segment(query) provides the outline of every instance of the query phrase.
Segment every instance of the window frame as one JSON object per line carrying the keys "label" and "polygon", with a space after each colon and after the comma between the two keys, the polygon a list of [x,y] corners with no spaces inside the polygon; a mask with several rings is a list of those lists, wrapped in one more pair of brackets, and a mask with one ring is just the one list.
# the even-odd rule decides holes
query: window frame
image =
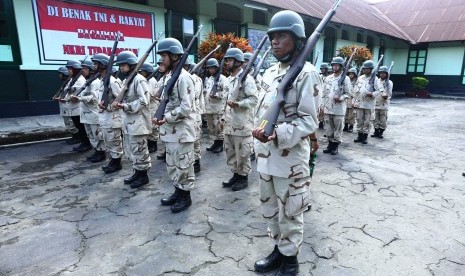
{"label": "window frame", "polygon": [[[423,48],[415,49],[410,48],[409,50],[407,62],[407,74],[414,74],[418,73],[423,74],[425,73],[427,58],[427,52],[428,54],[427,48]],[[423,62],[424,63],[419,63],[420,58],[421,60],[422,58]],[[418,70],[421,66],[422,70]],[[410,70],[412,67],[413,71]],[[419,53],[422,52],[421,54]]]}
{"label": "window frame", "polygon": [[5,7],[5,11],[0,11],[0,18],[4,18],[7,25],[8,37],[0,38],[0,45],[5,45],[11,47],[12,61],[0,61],[0,68],[7,69],[17,69],[22,63],[20,52],[19,41],[17,33],[17,28],[15,18],[14,8],[12,0],[2,0]]}

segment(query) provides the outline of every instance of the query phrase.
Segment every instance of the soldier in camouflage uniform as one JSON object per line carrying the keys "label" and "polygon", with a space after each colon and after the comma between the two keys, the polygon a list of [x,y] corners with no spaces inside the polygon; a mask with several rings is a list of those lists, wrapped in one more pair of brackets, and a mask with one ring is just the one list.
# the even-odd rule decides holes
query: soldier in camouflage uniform
{"label": "soldier in camouflage uniform", "polygon": [[[106,150],[110,155],[110,160],[108,164],[102,167],[102,169],[106,174],[113,173],[122,169],[121,158],[123,154],[122,131],[122,123],[121,118],[122,114],[122,110],[112,110],[110,105],[106,108],[104,108],[102,99],[100,97],[99,109],[100,107],[99,121],[101,132]],[[104,85],[103,81],[107,70],[113,70],[113,68],[107,68],[110,57],[107,55],[102,53],[94,54],[91,59],[94,63],[95,68],[100,74],[101,83],[99,88],[101,97],[103,97],[104,89]],[[108,97],[109,103],[118,96],[122,87],[121,81],[112,75],[110,75]]]}
{"label": "soldier in camouflage uniform", "polygon": [[[321,92],[324,94],[326,90],[327,85],[326,80],[329,75],[331,75],[330,72],[330,68],[332,69],[330,65],[327,63],[323,62],[320,66],[320,74],[323,91]],[[322,102],[321,101],[319,106],[318,104],[318,115],[319,129],[324,129],[324,109],[322,105],[321,106]]]}
{"label": "soldier in camouflage uniform", "polygon": [[[150,96],[147,81],[142,75],[136,74],[129,84],[127,77],[123,82],[123,88],[126,83],[128,88],[123,98],[121,103],[115,101],[112,105],[112,108],[122,110],[122,128],[124,136],[123,141],[124,152],[132,163],[134,171],[132,176],[124,180],[124,184],[130,184],[130,188],[138,188],[149,183],[148,170],[151,166],[151,160],[147,144],[147,137],[152,131],[152,126],[149,106]],[[121,73],[127,76],[133,70],[137,63],[137,57],[132,51],[123,51],[117,55],[116,63],[119,65]]]}
{"label": "soldier in camouflage uniform", "polygon": [[[171,206],[172,213],[177,213],[186,209],[192,204],[191,195],[191,191],[194,187],[195,174],[193,165],[194,161],[195,119],[196,115],[195,110],[195,87],[191,75],[183,68],[172,90],[168,95],[164,90],[162,97],[169,97],[169,101],[166,107],[163,119],[159,121],[153,119],[154,124],[160,125],[160,139],[165,142],[166,148],[166,160],[168,175],[173,182],[176,191],[170,196],[161,200],[162,205],[167,206]],[[180,59],[184,52],[182,44],[177,39],[171,38],[167,38],[159,41],[157,53],[161,56],[163,64],[168,72],[163,79],[165,87],[172,76],[172,73],[179,64]]]}
{"label": "soldier in camouflage uniform", "polygon": [[66,66],[68,69],[71,78],[67,85],[65,86],[64,91],[67,93],[61,101],[63,103],[62,116],[66,116],[71,117],[74,125],[78,130],[78,134],[80,142],[79,146],[73,148],[74,151],[81,152],[85,152],[92,149],[91,145],[84,126],[80,121],[80,106],[78,102],[71,102],[70,99],[73,93],[79,90],[85,83],[85,79],[82,75],[81,71],[82,69],[81,62],[74,60],[69,60]]}
{"label": "soldier in camouflage uniform", "polygon": [[352,68],[348,70],[348,74],[351,84],[351,89],[352,93],[350,95],[346,100],[347,107],[346,111],[345,120],[345,125],[343,131],[349,132],[353,132],[353,129],[355,122],[354,110],[353,105],[354,98],[353,93],[357,79],[357,70],[356,68]]}
{"label": "soldier in camouflage uniform", "polygon": [[81,64],[82,66],[82,74],[86,79],[86,86],[79,96],[72,95],[69,101],[76,102],[80,102],[80,107],[81,111],[80,120],[84,125],[89,139],[95,151],[93,155],[87,158],[87,159],[93,163],[104,161],[106,159],[105,148],[99,124],[99,111],[98,104],[101,97],[101,90],[100,92],[101,81],[98,77],[93,61],[89,59],[85,59]]}
{"label": "soldier in camouflage uniform", "polygon": [[[219,70],[219,64],[217,60],[211,57],[206,63],[206,67],[210,76],[206,81],[206,86],[204,94],[205,112],[204,112],[210,138],[214,140],[214,143],[208,148],[205,150],[217,153],[223,151],[224,137],[223,130],[221,124],[221,118],[224,112],[225,106],[226,94],[224,90],[226,78]],[[220,74],[219,80],[218,80],[216,93],[213,94],[212,91],[216,75]]]}
{"label": "soldier in camouflage uniform", "polygon": [[355,88],[355,106],[357,110],[357,126],[358,138],[353,141],[357,143],[367,144],[367,139],[370,128],[371,118],[374,111],[375,105],[375,99],[379,93],[379,91],[368,92],[369,82],[370,77],[375,65],[372,60],[368,60],[363,63],[362,67],[363,73],[358,79]]}
{"label": "soldier in camouflage uniform", "polygon": [[[162,92],[164,84],[164,79],[166,75],[166,69],[161,60],[160,59],[157,63],[158,67],[157,68],[157,72],[155,75],[156,81],[157,79],[156,93],[156,97],[155,97],[158,102],[160,101],[160,95]],[[158,132],[157,153],[157,160],[161,160],[166,161],[166,149],[165,144],[160,138],[159,130],[159,126],[155,124],[152,128],[156,128]]]}
{"label": "soldier in camouflage uniform", "polygon": [[[62,94],[65,87],[69,81],[69,72],[67,68],[63,66],[61,66],[58,70],[60,80],[62,81],[62,84],[58,93],[58,95],[54,96],[53,100],[54,100],[58,101],[59,105],[60,114],[62,114],[63,113],[62,108],[63,110],[64,103],[60,102],[59,99],[60,94]],[[68,116],[62,116],[67,130],[72,134],[72,137],[66,140],[65,142],[70,145],[79,143],[79,138],[77,134],[78,132],[77,128],[74,125],[71,118]]]}
{"label": "soldier in camouflage uniform", "polygon": [[[243,189],[248,186],[248,175],[251,170],[251,163],[250,156],[253,150],[253,138],[251,134],[254,124],[254,109],[257,103],[257,90],[255,81],[248,73],[242,85],[239,78],[243,72],[242,66],[244,61],[244,56],[242,51],[237,48],[229,48],[225,54],[225,66],[231,73],[225,84],[225,90],[227,97],[227,105],[223,116],[225,147],[227,163],[234,176],[228,181],[223,183],[223,187],[231,187],[234,192]],[[241,90],[238,86],[242,86]]]}
{"label": "soldier in camouflage uniform", "polygon": [[392,96],[393,82],[388,79],[388,67],[382,65],[379,70],[379,79],[377,79],[375,83],[376,87],[375,89],[381,92],[375,97],[375,118],[373,122],[373,125],[375,129],[375,133],[371,137],[383,138],[383,133],[387,126],[388,108],[389,110],[390,100]]}
{"label": "soldier in camouflage uniform", "polygon": [[[351,92],[349,76],[342,76],[343,71],[344,59],[341,57],[334,57],[331,63],[334,73],[326,78],[326,82],[328,83],[328,89],[325,90],[323,105],[324,109],[326,129],[326,136],[329,142],[328,147],[322,153],[330,153],[334,155],[338,154],[338,149],[339,145],[342,141],[342,134],[344,117],[346,110],[346,99],[350,97]],[[344,79],[342,90],[340,90],[339,83],[340,78]]]}
{"label": "soldier in camouflage uniform", "polygon": [[[154,67],[149,63],[144,63],[140,69],[140,74],[146,78],[148,83],[150,98],[150,113],[152,118],[158,108],[159,104],[155,94],[157,90],[157,80],[153,76],[154,71]],[[159,127],[153,127],[152,132],[148,135],[147,140],[149,153],[156,152],[157,150],[157,143],[159,136]]]}
{"label": "soldier in camouflage uniform", "polygon": [[[288,91],[285,98],[285,104],[280,111],[275,130],[271,136],[267,137],[263,136],[263,128],[259,127],[253,130],[253,136],[259,141],[255,143],[255,150],[257,154],[257,170],[260,175],[260,199],[262,203],[263,216],[268,220],[269,235],[273,239],[275,247],[272,253],[264,259],[255,262],[255,270],[259,272],[267,272],[280,268],[278,275],[296,275],[299,267],[297,258],[303,239],[303,213],[308,207],[310,200],[309,195],[310,175],[308,158],[312,147],[317,148],[317,140],[314,134],[318,126],[317,115],[314,102],[314,87],[321,86],[321,80],[315,67],[307,62]],[[266,70],[263,78],[262,89],[266,90],[265,99],[259,107],[258,117],[262,117],[276,97],[278,85],[289,69],[289,63],[302,45],[305,38],[304,22],[296,12],[286,10],[276,13],[271,20],[268,32],[272,46],[274,56],[278,59],[279,63]]]}

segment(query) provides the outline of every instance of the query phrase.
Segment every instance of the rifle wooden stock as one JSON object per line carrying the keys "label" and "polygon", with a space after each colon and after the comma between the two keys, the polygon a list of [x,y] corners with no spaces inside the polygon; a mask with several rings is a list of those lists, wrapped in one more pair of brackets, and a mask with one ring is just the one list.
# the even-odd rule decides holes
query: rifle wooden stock
{"label": "rifle wooden stock", "polygon": [[264,129],[264,136],[268,137],[272,135],[281,109],[285,102],[284,98],[287,91],[292,88],[293,83],[305,65],[307,57],[311,54],[323,31],[335,13],[342,0],[337,0],[331,9],[326,14],[310,36],[307,41],[304,48],[300,51],[291,63],[290,68],[278,86],[277,91],[276,99],[270,106],[264,115],[261,122],[260,127]]}
{"label": "rifle wooden stock", "polygon": [[357,48],[354,48],[351,55],[348,60],[346,60],[343,71],[338,82],[338,96],[341,96],[343,93],[343,89],[345,78],[349,69],[350,65],[357,50]]}
{"label": "rifle wooden stock", "polygon": [[222,45],[217,45],[217,47],[210,52],[200,61],[195,65],[193,69],[188,72],[192,74],[197,73],[197,72],[213,55],[221,46]]}
{"label": "rifle wooden stock", "polygon": [[54,95],[52,98],[53,99],[55,99],[61,95],[61,93],[62,93],[64,89],[67,84],[71,79],[69,76],[61,85],[59,89]]}
{"label": "rifle wooden stock", "polygon": [[87,80],[86,79],[86,83],[81,87],[79,89],[77,92],[71,94],[71,95],[78,96],[95,80],[101,76],[99,75],[101,74],[97,73],[93,75]]}
{"label": "rifle wooden stock", "polygon": [[[221,75],[222,74],[225,62],[225,59],[224,56],[220,64],[218,71],[215,76],[214,79],[213,85],[211,89],[210,94],[212,96],[216,96],[217,92],[217,85]],[[232,47],[232,43],[230,43],[225,53]]]}
{"label": "rifle wooden stock", "polygon": [[115,98],[114,102],[119,103],[121,103],[124,97],[127,92],[128,88],[129,85],[138,73],[140,68],[147,58],[152,50],[156,45],[157,44],[160,37],[161,37],[162,33],[159,33],[159,35],[149,47],[144,54],[139,60],[135,67],[131,72],[124,83],[124,84],[120,92],[116,98]]}
{"label": "rifle wooden stock", "polygon": [[381,56],[378,61],[376,66],[371,73],[368,83],[369,85],[367,91],[370,92],[374,92],[374,84],[377,72],[378,72],[380,65],[383,59],[384,55],[381,55]]}
{"label": "rifle wooden stock", "polygon": [[252,75],[255,80],[256,78],[259,73],[259,72],[265,61],[267,56],[269,53],[271,49],[271,47],[270,45],[262,56],[260,61],[255,68],[253,75]]}
{"label": "rifle wooden stock", "polygon": [[[198,39],[203,25],[200,25],[197,32],[192,39],[189,44],[173,72],[171,77],[163,88],[163,92],[165,95],[165,97],[161,100],[158,108],[153,117],[159,121],[163,119],[166,107],[169,101],[169,93],[171,92],[175,85],[183,69],[183,67],[188,57],[188,55],[194,44]],[[161,94],[162,92],[160,92],[160,96]]]}
{"label": "rifle wooden stock", "polygon": [[110,80],[112,73],[112,66],[113,66],[116,54],[116,51],[120,36],[120,33],[118,32],[113,45],[109,60],[106,67],[105,75],[103,79],[103,87],[104,87],[102,96],[103,106],[106,109],[108,107],[109,101],[109,93],[111,93],[110,88]]}

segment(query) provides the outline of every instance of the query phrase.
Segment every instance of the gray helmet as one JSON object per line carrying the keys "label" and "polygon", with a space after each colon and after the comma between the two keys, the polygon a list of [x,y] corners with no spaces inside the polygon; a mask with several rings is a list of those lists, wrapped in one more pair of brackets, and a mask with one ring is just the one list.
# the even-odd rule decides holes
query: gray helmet
{"label": "gray helmet", "polygon": [[219,68],[219,64],[218,62],[215,58],[211,58],[207,60],[206,65],[207,69],[209,67],[215,67]]}
{"label": "gray helmet", "polygon": [[174,38],[165,38],[158,43],[158,47],[157,54],[159,54],[163,52],[168,52],[170,53],[179,55],[184,53],[182,44],[176,39]]}
{"label": "gray helmet", "polygon": [[250,60],[252,58],[253,54],[248,52],[247,52],[245,53],[244,54],[244,60]]}
{"label": "gray helmet", "polygon": [[362,66],[362,69],[373,69],[374,67],[375,66],[373,61],[372,60],[368,60],[364,62]]}
{"label": "gray helmet", "polygon": [[87,58],[81,62],[81,66],[83,67],[87,67],[91,69],[91,70],[95,70],[94,64],[92,60],[88,58]]}
{"label": "gray helmet", "polygon": [[189,66],[193,64],[194,64],[190,58],[187,58],[187,59],[184,65],[189,65]]}
{"label": "gray helmet", "polygon": [[238,48],[231,48],[227,50],[224,56],[224,58],[233,58],[240,62],[244,62],[244,55],[242,51]]}
{"label": "gray helmet", "polygon": [[344,65],[344,59],[341,57],[334,57],[331,63],[331,65],[336,64],[338,64],[342,66]]}
{"label": "gray helmet", "polygon": [[350,68],[348,71],[348,73],[352,73],[356,75],[357,75],[357,69],[355,68]]}
{"label": "gray helmet", "polygon": [[152,64],[148,63],[143,63],[141,67],[140,66],[140,71],[145,71],[149,73],[153,73],[154,72],[154,68]]}
{"label": "gray helmet", "polygon": [[388,73],[388,69],[389,70],[387,66],[380,66],[379,70],[377,71],[381,73],[382,72]]}
{"label": "gray helmet", "polygon": [[320,68],[321,69],[329,69],[330,67],[328,63],[321,63]]}
{"label": "gray helmet", "polygon": [[75,69],[82,69],[81,62],[80,62],[77,60],[68,60],[67,65],[66,63],[66,67],[71,67]]}
{"label": "gray helmet", "polygon": [[67,68],[63,66],[61,66],[60,68],[59,66],[58,72],[66,76],[69,76],[69,72]]}
{"label": "gray helmet", "polygon": [[108,65],[108,64],[110,57],[107,55],[103,53],[99,53],[94,55],[92,55],[94,56],[90,59],[95,62],[99,62],[101,64],[105,66]]}
{"label": "gray helmet", "polygon": [[303,20],[300,15],[293,11],[287,10],[277,12],[272,18],[271,17],[269,28],[267,32],[268,36],[269,35],[274,32],[281,31],[289,31],[297,37],[302,39],[306,37],[305,34],[305,29]]}
{"label": "gray helmet", "polygon": [[115,63],[118,65],[123,64],[121,63],[126,63],[130,65],[134,65],[137,64],[137,58],[135,54],[131,51],[121,51],[117,56]]}

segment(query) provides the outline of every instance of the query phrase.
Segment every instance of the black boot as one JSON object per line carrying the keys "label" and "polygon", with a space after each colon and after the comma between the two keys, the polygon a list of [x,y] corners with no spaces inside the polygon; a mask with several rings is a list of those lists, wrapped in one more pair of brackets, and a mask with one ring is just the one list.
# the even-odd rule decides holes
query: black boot
{"label": "black boot", "polygon": [[379,135],[379,130],[381,129],[376,128],[374,134],[370,136],[373,137],[378,137]]}
{"label": "black boot", "polygon": [[366,133],[364,133],[362,137],[363,141],[362,139],[362,144],[367,144],[367,140],[368,134]]}
{"label": "black boot", "polygon": [[194,166],[194,173],[197,173],[201,171],[200,160],[195,160],[195,162],[193,166]]}
{"label": "black boot", "polygon": [[280,268],[280,269],[276,275],[279,276],[294,276],[298,274],[299,269],[299,265],[297,260],[297,256],[284,256],[282,264]]}
{"label": "black boot", "polygon": [[214,140],[214,143],[209,147],[205,149],[208,151],[213,151],[217,146],[219,141],[222,141],[220,140]]}
{"label": "black boot", "polygon": [[324,122],[322,121],[320,122],[319,123],[319,129],[324,129]]}
{"label": "black boot", "polygon": [[353,132],[353,128],[354,126],[353,125],[349,125],[348,130],[349,133],[352,133]]}
{"label": "black boot", "polygon": [[106,160],[106,155],[105,151],[95,151],[94,155],[93,155],[88,159],[92,162],[90,163],[97,163]]}
{"label": "black boot", "polygon": [[239,175],[236,173],[235,172],[232,178],[231,178],[226,182],[224,182],[222,183],[223,187],[230,187],[239,179]]}
{"label": "black boot", "polygon": [[237,176],[239,177],[238,180],[234,183],[233,183],[231,187],[233,191],[238,191],[247,187],[248,185],[248,175],[243,176],[239,175]]}
{"label": "black boot", "polygon": [[174,205],[177,199],[180,195],[182,190],[176,187],[175,186],[175,190],[173,194],[172,194],[167,198],[161,199],[161,204],[164,206],[169,206]]}
{"label": "black boot", "polygon": [[177,213],[181,212],[185,210],[190,206],[191,206],[192,202],[190,194],[190,191],[179,190],[181,191],[181,193],[175,203],[171,208],[171,210],[173,213]]}
{"label": "black boot", "polygon": [[277,269],[280,268],[283,261],[284,257],[278,249],[278,245],[275,245],[274,249],[271,254],[264,258],[256,262],[255,263],[254,267],[256,272],[260,272],[264,273],[272,271]]}
{"label": "black boot", "polygon": [[330,141],[326,149],[323,150],[324,155],[325,154],[327,154],[331,153],[332,150],[334,146],[334,143]]}
{"label": "black boot", "polygon": [[363,141],[363,133],[359,132],[358,134],[358,138],[354,140],[355,143],[359,143]]}
{"label": "black boot", "polygon": [[223,151],[223,140],[217,140],[218,142],[217,146],[211,151],[214,153],[219,153]]}
{"label": "black boot", "polygon": [[147,143],[149,153],[152,153],[157,151],[157,141],[148,140]]}
{"label": "black boot", "polygon": [[102,168],[105,173],[106,174],[113,173],[122,169],[121,160],[121,158],[111,158],[109,164],[106,166],[102,167]]}
{"label": "black boot", "polygon": [[338,153],[338,147],[340,143],[334,142],[333,145],[333,147],[331,151],[331,155],[337,155]]}
{"label": "black boot", "polygon": [[79,146],[75,147],[73,147],[73,151],[75,151],[81,153],[86,152],[92,149],[92,146],[89,144],[81,143]]}
{"label": "black boot", "polygon": [[348,130],[348,123],[345,123],[343,130],[345,132],[349,131]]}
{"label": "black boot", "polygon": [[131,177],[127,178],[124,179],[124,184],[129,184],[133,183],[135,179],[137,179],[139,172],[138,170],[134,170],[133,175]]}
{"label": "black boot", "polygon": [[379,129],[379,131],[378,138],[383,139],[384,137],[383,136],[383,132],[386,130],[384,129]]}
{"label": "black boot", "polygon": [[149,183],[149,179],[148,177],[147,170],[140,170],[142,171],[138,171],[138,176],[131,184],[130,182],[130,187],[133,188],[139,188]]}

